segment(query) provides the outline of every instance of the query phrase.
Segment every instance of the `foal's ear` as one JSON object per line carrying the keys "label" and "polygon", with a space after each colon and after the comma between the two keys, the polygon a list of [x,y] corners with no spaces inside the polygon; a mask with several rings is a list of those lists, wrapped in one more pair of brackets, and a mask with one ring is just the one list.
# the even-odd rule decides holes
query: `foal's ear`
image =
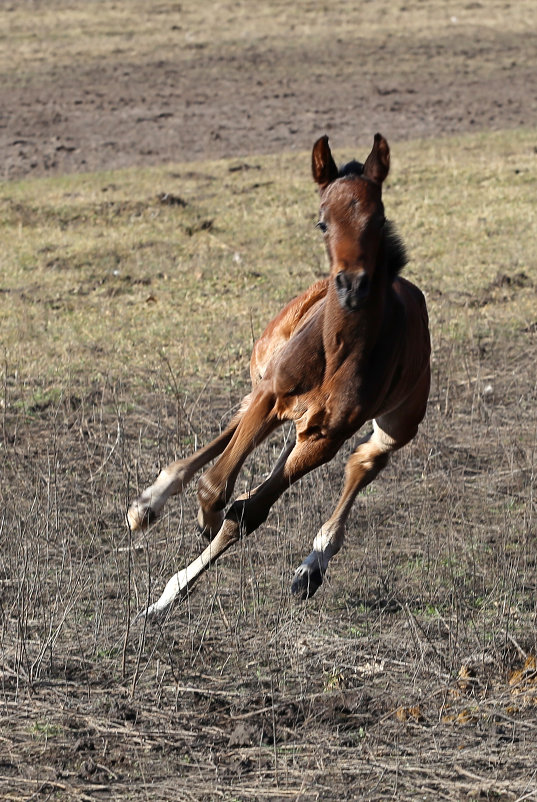
{"label": "foal's ear", "polygon": [[386,140],[380,133],[376,133],[374,139],[373,147],[364,165],[363,175],[380,185],[384,180],[389,172],[390,160],[390,151],[389,146]]}
{"label": "foal's ear", "polygon": [[315,142],[312,153],[312,170],[313,178],[319,186],[321,191],[329,184],[337,178],[338,174],[338,170],[331,153],[328,143],[328,136],[324,135]]}

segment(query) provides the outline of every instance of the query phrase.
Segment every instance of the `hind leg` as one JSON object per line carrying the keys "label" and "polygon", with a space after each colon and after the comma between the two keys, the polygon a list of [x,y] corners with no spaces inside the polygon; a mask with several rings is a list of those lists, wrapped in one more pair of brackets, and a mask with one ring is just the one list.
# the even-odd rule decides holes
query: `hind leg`
{"label": "hind leg", "polygon": [[342,547],[344,538],[344,527],[353,503],[359,491],[371,483],[386,465],[392,452],[401,448],[414,438],[425,413],[429,387],[429,370],[427,369],[417,382],[411,396],[405,400],[404,406],[378,418],[373,421],[373,432],[362,439],[346,465],[344,487],[333,514],[321,528],[313,543],[313,549],[296,571],[292,585],[292,593],[305,599],[313,595],[322,582],[330,560]]}
{"label": "hind leg", "polygon": [[342,547],[344,539],[344,527],[353,503],[359,491],[369,484],[387,464],[390,453],[396,445],[392,441],[379,435],[378,426],[373,431],[361,441],[349,459],[346,466],[344,487],[333,514],[323,525],[314,539],[313,549],[296,571],[291,588],[293,594],[305,599],[311,597],[322,583],[330,560]]}

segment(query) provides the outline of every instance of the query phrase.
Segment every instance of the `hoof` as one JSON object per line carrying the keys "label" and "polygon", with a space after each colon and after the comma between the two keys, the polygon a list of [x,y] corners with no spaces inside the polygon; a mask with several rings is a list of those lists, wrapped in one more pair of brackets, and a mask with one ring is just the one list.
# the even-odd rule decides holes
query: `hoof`
{"label": "hoof", "polygon": [[143,503],[144,502],[135,501],[130,507],[127,513],[127,522],[132,532],[148,528],[158,517],[158,513],[155,512],[152,507]]}
{"label": "hoof", "polygon": [[155,622],[162,619],[164,617],[164,613],[155,608],[157,607],[153,604],[147,608],[139,612],[135,617],[132,622],[133,625],[144,619]]}
{"label": "hoof", "polygon": [[204,513],[201,507],[198,511],[197,522],[199,531],[206,540],[210,542],[216,535],[220,529],[223,523],[225,514],[223,510],[209,513]]}
{"label": "hoof", "polygon": [[182,571],[172,577],[167,584],[160,598],[148,607],[140,612],[134,619],[133,624],[142,619],[148,621],[158,621],[164,618],[174,603],[179,604],[187,597],[190,591],[190,587],[186,578],[187,572],[184,568]]}
{"label": "hoof", "polygon": [[291,587],[292,594],[299,597],[303,600],[305,600],[313,596],[318,588],[320,587],[323,581],[323,577],[320,568],[317,566],[313,567],[303,564],[296,570]]}

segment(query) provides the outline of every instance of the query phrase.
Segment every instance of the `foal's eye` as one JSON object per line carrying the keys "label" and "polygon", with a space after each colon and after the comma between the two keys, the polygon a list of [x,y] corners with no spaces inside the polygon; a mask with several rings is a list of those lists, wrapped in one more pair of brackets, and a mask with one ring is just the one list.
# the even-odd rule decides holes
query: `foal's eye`
{"label": "foal's eye", "polygon": [[316,227],[320,229],[322,233],[326,233],[327,229],[327,225],[324,221],[320,220],[316,225]]}

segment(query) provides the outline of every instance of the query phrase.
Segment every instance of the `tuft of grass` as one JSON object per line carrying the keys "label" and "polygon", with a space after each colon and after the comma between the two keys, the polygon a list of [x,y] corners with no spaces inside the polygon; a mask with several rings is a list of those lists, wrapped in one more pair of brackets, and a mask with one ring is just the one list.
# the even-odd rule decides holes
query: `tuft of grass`
{"label": "tuft of grass", "polygon": [[31,728],[31,733],[34,738],[39,739],[43,739],[47,741],[51,738],[56,738],[62,734],[62,728],[55,724],[47,721],[35,721]]}

